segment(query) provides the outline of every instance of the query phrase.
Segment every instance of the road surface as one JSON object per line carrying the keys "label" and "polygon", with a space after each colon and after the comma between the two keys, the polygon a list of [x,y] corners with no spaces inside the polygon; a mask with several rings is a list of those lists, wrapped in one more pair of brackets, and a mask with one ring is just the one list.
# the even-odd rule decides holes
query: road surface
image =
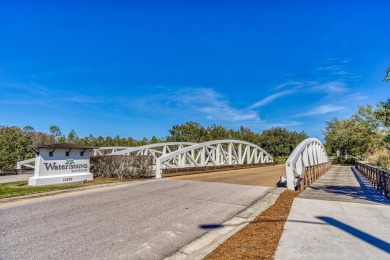
{"label": "road surface", "polygon": [[197,174],[169,177],[173,179],[190,180],[212,182],[228,183],[237,184],[249,185],[256,186],[262,186],[275,187],[279,181],[281,176],[285,174],[285,165],[276,165],[272,166],[267,166],[263,167],[249,168],[237,170],[231,170],[215,172]]}
{"label": "road surface", "polygon": [[222,223],[251,205],[257,200],[270,192],[273,188],[201,181],[162,179],[144,181],[85,191],[80,191],[48,197],[27,200],[0,205],[0,259],[161,259],[170,255],[180,248],[208,231],[208,224],[217,224]]}

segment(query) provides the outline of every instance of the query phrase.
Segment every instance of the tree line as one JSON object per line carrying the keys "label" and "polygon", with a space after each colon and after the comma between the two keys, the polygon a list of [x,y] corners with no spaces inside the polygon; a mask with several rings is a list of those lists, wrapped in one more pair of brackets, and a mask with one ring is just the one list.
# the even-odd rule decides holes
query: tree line
{"label": "tree line", "polygon": [[[328,155],[339,155],[345,157],[352,156],[358,159],[363,159],[373,164],[390,170],[390,98],[385,101],[381,101],[376,105],[371,105],[359,106],[357,110],[348,118],[334,118],[326,123],[326,127],[324,133],[324,138]],[[390,67],[388,67],[384,80],[386,82],[390,81]]]}
{"label": "tree line", "polygon": [[255,144],[259,146],[275,157],[288,157],[293,150],[300,142],[308,137],[305,132],[290,131],[285,128],[280,127],[276,127],[266,130],[261,133],[255,132],[248,128],[243,126],[236,130],[218,125],[203,126],[195,121],[189,121],[183,124],[175,125],[169,130],[169,135],[163,138],[158,138],[154,136],[150,139],[146,138],[139,140],[130,137],[110,136],[105,137],[101,136],[96,137],[91,134],[85,137],[79,137],[74,129],[65,135],[58,126],[54,125],[50,126],[47,133],[37,131],[31,126],[26,126],[22,128],[14,126],[0,126],[0,168],[2,170],[15,168],[16,162],[34,157],[34,151],[30,148],[46,144],[61,143],[71,143],[96,147],[118,146],[133,147],[162,142],[193,142],[197,143],[215,140],[232,139],[246,141]]}
{"label": "tree line", "polygon": [[359,106],[357,111],[348,118],[334,118],[326,123],[326,127],[324,133],[324,138],[328,155],[337,155],[345,157],[352,156],[358,159],[363,159],[373,164],[390,169],[390,99],[385,102],[379,102],[377,106],[368,105],[364,106]]}

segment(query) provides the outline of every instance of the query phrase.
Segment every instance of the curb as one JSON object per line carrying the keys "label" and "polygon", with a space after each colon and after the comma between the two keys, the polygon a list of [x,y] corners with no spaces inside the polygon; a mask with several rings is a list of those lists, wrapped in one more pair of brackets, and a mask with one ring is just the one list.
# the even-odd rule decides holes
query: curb
{"label": "curb", "polygon": [[184,259],[191,260],[199,260],[203,259],[207,256],[226,240],[246,226],[265,210],[275,203],[280,194],[286,189],[284,188],[275,188],[265,196],[256,201],[253,205],[247,208],[223,223],[221,224],[222,228],[215,228],[176,251],[175,253],[170,256],[165,258],[164,260],[180,260]]}

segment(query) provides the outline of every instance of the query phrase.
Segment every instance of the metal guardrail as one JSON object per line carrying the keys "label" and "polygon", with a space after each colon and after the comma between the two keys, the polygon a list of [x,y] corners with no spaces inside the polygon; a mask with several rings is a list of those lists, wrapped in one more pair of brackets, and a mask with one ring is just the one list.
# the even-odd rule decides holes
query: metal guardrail
{"label": "metal guardrail", "polygon": [[304,172],[301,176],[299,183],[299,190],[303,191],[304,189],[310,185],[319,178],[330,169],[331,165],[331,163],[329,162],[328,162],[320,164],[306,167]]}
{"label": "metal guardrail", "polygon": [[380,192],[388,198],[390,199],[390,171],[372,166],[372,165],[365,164],[360,162],[356,162],[355,167],[369,180],[373,186],[377,188]]}

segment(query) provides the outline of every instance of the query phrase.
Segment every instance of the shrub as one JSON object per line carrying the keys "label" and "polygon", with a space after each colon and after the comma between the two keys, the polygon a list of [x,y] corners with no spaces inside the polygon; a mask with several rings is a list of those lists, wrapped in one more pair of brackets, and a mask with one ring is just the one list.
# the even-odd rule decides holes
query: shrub
{"label": "shrub", "polygon": [[387,148],[383,148],[381,149],[375,149],[366,159],[368,163],[388,170],[390,169],[390,150],[386,149]]}
{"label": "shrub", "polygon": [[333,159],[332,163],[335,164],[344,164],[345,163],[345,159],[344,159],[341,157],[335,157],[337,158]]}
{"label": "shrub", "polygon": [[341,157],[337,157],[333,159],[332,163],[335,164],[345,164],[354,165],[356,161],[356,158],[352,157],[347,157],[349,158],[345,159]]}
{"label": "shrub", "polygon": [[356,159],[352,157],[350,157],[343,162],[346,164],[354,165],[356,163]]}
{"label": "shrub", "polygon": [[153,158],[149,156],[137,155],[138,156],[120,155],[106,155],[104,156],[99,156],[91,157],[91,173],[93,173],[94,177],[107,178],[142,178],[149,177],[153,175]]}
{"label": "shrub", "polygon": [[285,163],[288,158],[289,157],[281,156],[277,156],[275,157],[274,158],[274,163],[276,164],[280,164]]}

